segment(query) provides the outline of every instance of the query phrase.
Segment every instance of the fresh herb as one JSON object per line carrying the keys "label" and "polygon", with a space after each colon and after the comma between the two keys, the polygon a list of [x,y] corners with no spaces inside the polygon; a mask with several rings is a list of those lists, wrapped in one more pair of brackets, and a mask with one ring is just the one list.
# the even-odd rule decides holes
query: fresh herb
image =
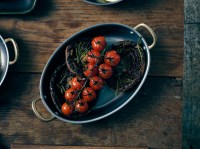
{"label": "fresh herb", "polygon": [[77,58],[77,63],[81,63],[79,62],[84,63],[82,61],[84,57],[85,57],[87,53],[91,48],[88,43],[84,42],[81,42],[77,44],[76,43],[75,47]]}

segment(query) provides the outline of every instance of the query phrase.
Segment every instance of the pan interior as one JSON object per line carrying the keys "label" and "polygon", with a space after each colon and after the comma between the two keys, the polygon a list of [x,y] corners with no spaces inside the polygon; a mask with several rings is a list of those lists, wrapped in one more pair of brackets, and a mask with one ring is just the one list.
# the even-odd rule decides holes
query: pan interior
{"label": "pan interior", "polygon": [[[41,78],[40,87],[41,97],[45,106],[50,113],[54,115],[58,118],[64,121],[69,122],[78,123],[94,121],[95,120],[100,119],[109,115],[120,109],[128,101],[130,101],[138,87],[139,86],[136,86],[132,89],[127,92],[123,93],[121,93],[117,96],[115,96],[115,91],[106,86],[101,90],[97,98],[95,105],[89,114],[80,118],[76,119],[70,119],[65,117],[58,112],[53,103],[50,94],[50,90],[49,88],[51,76],[56,68],[60,65],[65,62],[65,52],[66,46],[72,43],[72,42],[81,41],[82,38],[90,38],[101,35],[105,37],[108,45],[110,45],[119,41],[127,40],[131,40],[132,41],[137,42],[141,37],[136,31],[130,28],[119,25],[113,24],[109,24],[111,25],[105,25],[95,26],[88,29],[82,31],[76,34],[65,41],[55,52],[49,60],[44,70]],[[145,50],[147,48],[145,44],[143,43],[142,43]]]}

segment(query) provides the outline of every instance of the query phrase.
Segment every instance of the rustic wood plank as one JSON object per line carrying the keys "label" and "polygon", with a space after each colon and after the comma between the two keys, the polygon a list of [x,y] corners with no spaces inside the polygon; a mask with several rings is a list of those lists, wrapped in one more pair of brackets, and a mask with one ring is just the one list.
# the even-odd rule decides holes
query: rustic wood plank
{"label": "rustic wood plank", "polygon": [[184,0],[184,14],[185,18],[184,16],[185,23],[200,23],[200,1],[198,0]]}
{"label": "rustic wood plank", "polygon": [[183,100],[183,148],[186,149],[196,149],[200,148],[200,116],[199,118],[200,112],[200,87],[199,89],[200,83],[200,58],[199,60],[200,54],[200,41],[199,37],[200,31],[200,25],[198,24],[185,24],[185,52],[184,56],[185,60],[184,77]]}
{"label": "rustic wood plank", "polygon": [[[0,146],[8,146],[13,143],[22,144],[39,144],[77,146],[110,146],[114,147],[121,146],[132,147],[136,146],[155,148],[181,148],[181,123],[182,101],[181,97],[182,91],[182,78],[155,77],[148,77],[143,87],[135,99],[131,101],[128,105],[113,115],[100,121],[88,124],[77,125],[63,122],[59,120],[55,120],[48,123],[42,122],[36,118],[31,108],[31,101],[39,97],[39,88],[38,90],[40,74],[35,74],[11,73],[9,72],[4,83],[0,90],[0,121],[1,119],[0,128]],[[48,115],[43,105],[39,101],[38,106],[39,110],[46,115]]]}
{"label": "rustic wood plank", "polygon": [[13,144],[12,146],[11,144],[11,149],[147,149],[149,148],[141,147],[96,147],[80,146],[56,146],[40,145],[27,145]]}
{"label": "rustic wood plank", "polygon": [[[0,15],[0,32],[5,37],[12,37],[16,39],[19,45],[20,53],[20,57],[16,65],[10,70],[16,72],[41,72],[50,56],[63,41],[75,33],[90,26],[101,23],[119,23],[126,24],[132,27],[142,22],[147,24],[154,29],[158,37],[158,42],[155,48],[152,49],[153,63],[151,74],[153,76],[183,76],[183,26],[183,0],[170,0],[138,1],[140,0],[132,1],[125,1],[120,4],[107,7],[101,7],[87,4],[79,0],[54,0],[52,1],[44,0],[38,2],[33,12],[26,15],[17,16],[13,15],[9,16],[5,15]],[[150,36],[146,35],[147,41],[150,41]]]}

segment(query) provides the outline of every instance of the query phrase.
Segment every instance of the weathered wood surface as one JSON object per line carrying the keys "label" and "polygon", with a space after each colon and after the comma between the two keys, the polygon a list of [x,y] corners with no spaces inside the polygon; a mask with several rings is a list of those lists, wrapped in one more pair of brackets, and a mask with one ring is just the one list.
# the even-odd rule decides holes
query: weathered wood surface
{"label": "weathered wood surface", "polygon": [[15,144],[11,146],[11,149],[147,149],[149,148],[141,147],[135,147],[137,148],[133,147],[95,147],[79,146],[55,146],[39,145],[23,145]]}
{"label": "weathered wood surface", "polygon": [[[39,94],[38,83],[39,85],[40,74],[20,74],[9,74],[0,90],[0,98],[1,96],[0,105],[0,145],[7,147],[13,143],[24,144],[57,145],[80,146],[115,146],[138,147],[146,147],[164,149],[181,148],[181,128],[182,104],[181,100],[182,86],[182,78],[153,77],[149,77],[141,90],[134,100],[133,100],[126,106],[118,112],[107,118],[94,123],[78,125],[66,123],[59,120],[54,120],[48,123],[40,121],[34,114],[31,108],[31,100],[38,98]],[[38,103],[38,109],[48,117],[49,113],[45,109],[41,102]]]}
{"label": "weathered wood surface", "polygon": [[185,64],[184,71],[184,78],[183,99],[183,128],[182,126],[183,132],[183,149],[199,149],[200,147],[200,58],[199,60],[200,54],[200,35],[200,1],[198,0],[185,0],[185,41],[184,48],[185,46],[184,59]]}
{"label": "weathered wood surface", "polygon": [[184,19],[186,24],[196,23],[200,23],[200,12],[199,14],[200,10],[200,1],[198,0],[184,0]]}
{"label": "weathered wood surface", "polygon": [[[0,34],[6,37],[12,37],[16,39],[19,45],[20,53],[20,57],[15,67],[11,68],[12,71],[29,72],[41,72],[50,56],[62,42],[72,35],[81,30],[96,24],[103,23],[121,23],[133,27],[140,23],[145,23],[152,27],[158,37],[158,42],[155,48],[151,50],[152,58],[152,62],[150,75],[155,76],[183,76],[183,0],[147,0],[143,1],[137,0],[127,0],[117,5],[102,7],[87,4],[80,0],[40,0],[31,14],[21,15],[14,15],[10,16],[4,15],[0,15]],[[151,41],[150,36],[146,35],[147,41]]]}
{"label": "weathered wood surface", "polygon": [[[20,54],[19,59],[15,65],[9,67],[9,71],[5,81],[0,88],[0,149],[8,149],[12,143],[23,144],[28,144],[74,146],[105,146],[146,147],[164,149],[181,148],[182,138],[181,133],[182,129],[181,125],[182,119],[182,86],[183,64],[183,0],[146,0],[142,1],[138,0],[127,0],[120,4],[106,7],[101,7],[87,4],[80,0],[38,0],[36,7],[31,13],[24,15],[0,15],[0,34],[4,37],[11,37],[15,39],[19,45]],[[39,97],[39,80],[43,69],[50,56],[63,41],[75,33],[92,25],[103,23],[114,23],[126,24],[133,27],[142,22],[147,24],[154,29],[158,37],[158,42],[155,48],[151,49],[152,61],[149,76],[142,89],[135,99],[124,108],[115,114],[103,120],[90,124],[76,125],[67,123],[57,120],[47,123],[42,122],[36,118],[31,108],[31,101]],[[41,103],[38,106],[42,113],[49,115]],[[149,36],[144,33],[149,43],[150,41]]]}

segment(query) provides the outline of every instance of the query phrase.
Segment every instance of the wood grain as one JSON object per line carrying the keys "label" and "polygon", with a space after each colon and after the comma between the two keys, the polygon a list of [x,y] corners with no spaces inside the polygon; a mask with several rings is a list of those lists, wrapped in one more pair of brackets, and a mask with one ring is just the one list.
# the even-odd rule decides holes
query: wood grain
{"label": "wood grain", "polygon": [[39,145],[27,145],[13,144],[12,146],[11,144],[11,149],[147,149],[149,148],[141,147],[96,147],[80,146],[55,146]]}
{"label": "wood grain", "polygon": [[[37,4],[33,12],[28,14],[19,16],[13,15],[9,16],[3,15],[0,16],[0,33],[5,37],[11,37],[15,38],[19,45],[20,57],[16,65],[10,69],[14,72],[33,72],[40,73],[43,69],[47,61],[60,44],[65,40],[77,32],[93,25],[103,23],[121,23],[133,27],[142,22],[147,24],[152,27],[158,37],[158,41],[156,47],[151,50],[152,60],[152,70],[150,73],[151,76],[183,76],[183,19],[184,21],[183,12],[183,0],[146,0],[142,1],[138,0],[134,1],[128,0],[116,5],[105,7],[101,7],[88,4],[80,0],[40,0]],[[141,30],[141,32],[150,45],[151,37]]]}
{"label": "wood grain", "polygon": [[183,132],[182,130],[183,140],[183,149],[199,149],[200,147],[200,116],[199,118],[200,112],[200,87],[199,89],[200,83],[200,62],[199,58],[200,54],[200,41],[199,37],[200,31],[200,1],[198,0],[185,0],[184,10],[185,18],[184,46],[185,50],[184,55],[184,77],[183,84],[184,82],[183,95],[183,119],[182,126]]}
{"label": "wood grain", "polygon": [[[40,74],[33,74],[9,73],[0,91],[1,100],[0,101],[0,148],[3,146],[9,147],[9,145],[14,143],[21,144],[57,145],[68,146],[110,146],[115,147],[119,146],[132,147],[146,147],[164,149],[181,148],[181,135],[182,101],[181,97],[182,91],[182,78],[151,77],[148,77],[143,87],[137,96],[126,106],[118,112],[107,118],[93,123],[78,125],[63,122],[59,120],[55,120],[48,123],[40,121],[34,114],[31,108],[31,101],[39,97],[39,89],[38,89]],[[50,115],[45,109],[43,104],[40,101],[37,108],[46,116]]]}
{"label": "wood grain", "polygon": [[198,0],[184,0],[184,12],[185,16],[184,14],[185,18],[184,19],[186,24],[196,23],[200,23],[200,12],[199,14],[200,10],[200,6],[199,8],[200,4],[200,1]]}
{"label": "wood grain", "polygon": [[200,54],[199,49],[200,51],[200,42],[199,38],[200,30],[200,25],[198,24],[186,24],[185,27],[185,55],[184,84],[184,88],[183,93],[184,97],[183,104],[183,148],[186,149],[193,148],[191,149],[196,149],[200,148],[200,116],[199,118],[200,112],[200,87],[199,89],[200,83],[200,59],[199,61]]}

